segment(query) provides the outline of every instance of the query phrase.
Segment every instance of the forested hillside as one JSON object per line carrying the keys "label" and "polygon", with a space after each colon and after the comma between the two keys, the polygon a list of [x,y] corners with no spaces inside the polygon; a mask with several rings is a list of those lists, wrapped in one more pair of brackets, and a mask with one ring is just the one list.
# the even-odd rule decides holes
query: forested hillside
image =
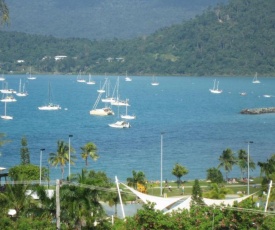
{"label": "forested hillside", "polygon": [[[2,71],[26,71],[29,66],[33,66],[33,70],[39,72],[49,72],[76,73],[80,70],[87,73],[100,74],[108,73],[115,74],[123,74],[127,71],[132,74],[199,75],[253,75],[257,72],[261,75],[275,76],[275,70],[275,27],[274,0],[231,0],[228,5],[216,7],[207,11],[193,19],[181,24],[161,29],[149,36],[142,36],[134,39],[126,40],[115,39],[102,41],[91,41],[87,39],[58,39],[51,36],[47,37],[17,33],[0,32],[0,58]],[[58,61],[53,58],[57,55],[65,55],[68,57]],[[20,59],[24,60],[24,63],[16,63]]]}
{"label": "forested hillside", "polygon": [[163,27],[169,26],[176,23],[180,23],[184,20],[190,19],[209,7],[217,4],[226,2],[229,0],[134,0],[46,0],[41,1],[37,0],[27,0],[13,1],[7,0],[6,2],[10,11],[10,25],[4,29],[8,31],[14,31],[40,35],[50,35],[61,38],[67,38],[71,37],[95,39],[131,38],[143,35],[148,35]]}

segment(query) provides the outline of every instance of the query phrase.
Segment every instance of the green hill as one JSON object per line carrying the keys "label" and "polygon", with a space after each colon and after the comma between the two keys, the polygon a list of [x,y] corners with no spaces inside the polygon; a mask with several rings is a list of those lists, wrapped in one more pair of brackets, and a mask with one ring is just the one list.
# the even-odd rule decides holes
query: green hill
{"label": "green hill", "polygon": [[[275,70],[275,49],[275,23],[274,0],[231,0],[227,5],[215,7],[206,11],[201,15],[184,23],[161,29],[149,36],[143,36],[128,40],[121,40],[117,39],[100,41],[91,41],[87,39],[62,39],[17,33],[0,32],[0,56],[1,68],[6,71],[26,71],[27,67],[32,66],[37,72],[54,72],[69,73],[81,71],[89,73],[100,73],[125,74],[126,70],[130,74],[199,75],[253,75],[257,72],[261,75],[274,76]],[[56,62],[53,57],[57,55],[67,55],[65,59]],[[19,59],[24,59],[24,63],[15,63]]]}
{"label": "green hill", "polygon": [[228,1],[228,0],[139,0],[77,0],[46,0],[42,1],[34,0],[22,0],[18,1],[6,1],[10,11],[10,26],[3,29],[8,31],[25,32],[30,34],[49,35],[61,38],[75,37],[80,38],[99,39],[130,38],[150,34],[156,31],[157,29],[175,24],[191,18],[200,13],[209,6]]}

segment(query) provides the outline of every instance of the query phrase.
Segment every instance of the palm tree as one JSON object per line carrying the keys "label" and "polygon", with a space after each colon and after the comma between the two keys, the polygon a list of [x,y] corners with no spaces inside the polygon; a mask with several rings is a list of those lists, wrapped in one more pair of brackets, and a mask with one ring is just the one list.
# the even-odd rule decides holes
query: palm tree
{"label": "palm tree", "polygon": [[127,178],[127,183],[129,186],[133,186],[134,189],[137,189],[137,184],[139,183],[144,185],[145,183],[145,174],[142,172],[141,171],[137,172],[134,169],[132,172],[133,177],[131,177]]}
{"label": "palm tree", "polygon": [[[246,151],[242,149],[241,148],[238,152],[238,164],[241,170],[242,178],[244,178],[245,173],[248,172],[248,155]],[[255,164],[251,157],[249,157],[249,168],[253,170],[254,168],[255,170]]]}
{"label": "palm tree", "polygon": [[13,184],[15,185],[8,184],[7,183],[6,188],[4,193],[0,193],[0,200],[1,208],[3,208],[7,207],[10,209],[16,209],[16,213],[17,217],[21,213],[25,211],[26,212],[31,208],[31,204],[33,200],[31,196],[31,194],[27,195],[27,190],[30,190],[30,185],[26,184],[26,185],[22,183],[23,184]]}
{"label": "palm tree", "polygon": [[81,154],[82,158],[85,160],[86,167],[88,164],[88,158],[89,156],[93,159],[92,160],[96,161],[99,157],[97,154],[97,148],[95,144],[91,142],[90,142],[85,145],[86,146],[81,147],[82,152]]}
{"label": "palm tree", "polygon": [[[67,145],[64,141],[60,141],[60,139],[57,143],[57,152],[55,153],[50,153],[49,162],[52,166],[55,166],[60,165],[62,174],[62,180],[64,177],[64,168],[69,161],[69,148],[68,143]],[[74,164],[73,158],[74,160],[75,156],[71,156],[70,159],[70,163],[73,164]],[[71,151],[73,151],[72,149]]]}
{"label": "palm tree", "polygon": [[235,163],[236,165],[236,159],[234,155],[234,153],[230,148],[226,148],[228,149],[224,150],[222,154],[219,158],[220,164],[219,163],[218,168],[223,167],[226,173],[226,181],[228,178],[228,174],[232,169],[232,167]]}

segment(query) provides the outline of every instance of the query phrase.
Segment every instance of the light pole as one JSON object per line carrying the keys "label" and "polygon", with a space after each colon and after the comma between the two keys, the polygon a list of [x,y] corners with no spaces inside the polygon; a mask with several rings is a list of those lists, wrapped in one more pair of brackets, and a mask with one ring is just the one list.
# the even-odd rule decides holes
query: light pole
{"label": "light pole", "polygon": [[41,185],[42,171],[42,154],[45,149],[43,148],[41,148],[40,151],[40,185]]}
{"label": "light pole", "polygon": [[161,136],[161,153],[160,168],[160,178],[161,176],[160,181],[160,196],[164,195],[162,193],[162,184],[163,180],[162,176],[163,177],[162,173],[163,169],[162,170],[163,166],[163,134],[164,134],[162,131]]}
{"label": "light pole", "polygon": [[70,161],[71,156],[70,155],[71,155],[70,150],[71,146],[70,142],[70,138],[74,136],[70,134],[69,136],[69,171],[68,176],[70,181],[70,177],[71,173],[70,167],[71,159]]}
{"label": "light pole", "polygon": [[251,194],[250,193],[250,188],[249,190],[250,184],[250,175],[249,170],[250,172],[250,165],[249,167],[250,163],[250,156],[249,149],[249,145],[253,143],[253,141],[248,141],[247,144],[248,144],[247,149],[248,154],[247,155],[247,165],[248,169],[247,174],[247,195]]}

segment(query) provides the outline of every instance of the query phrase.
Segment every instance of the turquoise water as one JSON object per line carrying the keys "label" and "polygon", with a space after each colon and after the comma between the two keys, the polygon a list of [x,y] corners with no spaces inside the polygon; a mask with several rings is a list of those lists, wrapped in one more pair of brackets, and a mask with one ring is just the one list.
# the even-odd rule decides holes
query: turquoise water
{"label": "turquoise water", "polygon": [[[208,89],[213,87],[213,77],[158,77],[159,86],[151,86],[151,77],[132,77],[133,82],[126,82],[121,76],[119,94],[122,99],[129,98],[131,105],[128,109],[128,114],[135,114],[138,119],[131,121],[131,129],[114,129],[107,125],[117,120],[117,108],[113,107],[116,116],[102,117],[96,117],[89,114],[97,97],[97,90],[104,80],[105,76],[94,76],[97,85],[89,85],[76,82],[76,76],[37,76],[37,80],[27,81],[26,75],[10,75],[6,76],[10,88],[18,89],[20,79],[27,82],[26,86],[29,96],[22,98],[16,96],[17,102],[8,104],[7,111],[15,119],[7,121],[0,119],[0,132],[5,133],[12,142],[1,148],[0,167],[10,167],[20,162],[21,137],[27,137],[32,163],[39,165],[41,147],[46,149],[43,153],[43,166],[48,167],[47,159],[50,152],[56,152],[58,140],[63,140],[68,143],[68,135],[72,133],[71,144],[76,151],[77,159],[76,164],[71,166],[71,173],[77,173],[84,167],[80,147],[91,141],[97,145],[100,157],[96,162],[89,160],[89,169],[105,171],[112,180],[117,176],[119,180],[123,181],[132,176],[132,170],[143,171],[149,180],[160,180],[161,142],[161,135],[163,131],[163,179],[173,180],[177,179],[171,173],[173,166],[177,163],[184,165],[189,171],[184,180],[199,178],[205,178],[207,169],[218,165],[218,159],[224,149],[229,148],[237,152],[240,148],[247,149],[246,141],[255,141],[250,146],[250,155],[255,162],[267,160],[275,151],[274,134],[275,114],[255,115],[242,115],[238,112],[245,108],[270,107],[275,106],[275,97],[262,97],[266,94],[275,96],[275,78],[259,77],[261,84],[252,84],[252,77],[223,77],[217,78],[222,94],[211,94]],[[58,111],[41,111],[37,108],[48,101],[48,85],[50,81],[53,94],[54,102],[59,103],[63,109]],[[50,167],[51,179],[61,178],[60,168]],[[235,166],[229,176],[240,176],[240,170]],[[117,77],[109,76],[111,84],[115,84]],[[259,168],[250,173],[254,176],[259,176]],[[0,103],[0,113],[4,114],[4,103]],[[240,92],[246,91],[247,95],[241,97]],[[121,107],[119,113],[125,113],[125,108]],[[68,166],[64,173],[68,176]]]}

